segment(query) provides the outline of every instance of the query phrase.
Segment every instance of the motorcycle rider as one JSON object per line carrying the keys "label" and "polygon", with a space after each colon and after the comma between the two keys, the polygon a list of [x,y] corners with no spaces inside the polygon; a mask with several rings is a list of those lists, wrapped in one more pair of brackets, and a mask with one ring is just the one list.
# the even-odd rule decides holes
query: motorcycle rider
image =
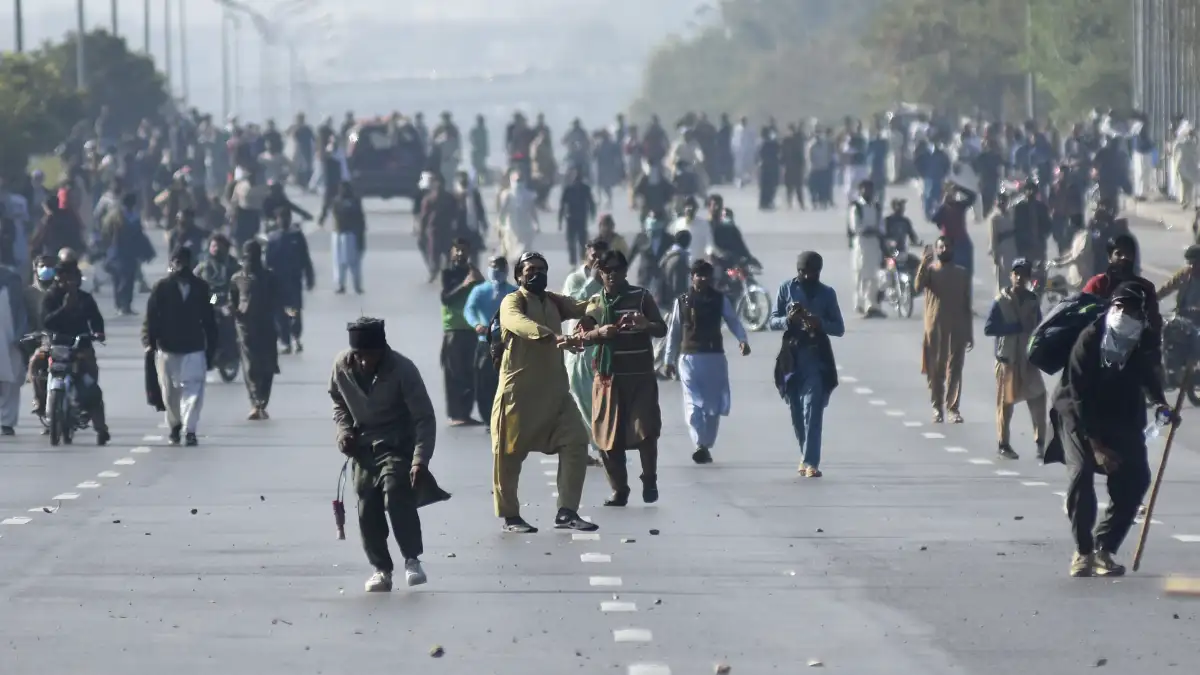
{"label": "motorcycle rider", "polygon": [[1190,318],[1194,318],[1200,315],[1200,283],[1196,283],[1197,274],[1200,273],[1200,245],[1191,245],[1186,250],[1184,256],[1186,264],[1173,275],[1170,279],[1157,289],[1156,294],[1160,302],[1169,295],[1178,293],[1176,304],[1176,314]]}
{"label": "motorcycle rider", "polygon": [[907,251],[908,244],[919,245],[920,241],[915,232],[912,222],[906,215],[906,199],[900,198],[891,199],[892,212],[884,218],[883,230],[886,240],[894,244],[894,251],[903,252]]}
{"label": "motorcycle rider", "polygon": [[883,318],[887,316],[878,308],[878,272],[882,265],[883,254],[881,238],[882,230],[882,207],[875,197],[873,181],[867,179],[859,182],[859,196],[850,205],[847,224],[847,234],[853,253],[853,262],[856,287],[855,298],[855,310],[866,318]]}
{"label": "motorcycle rider", "polygon": [[[89,334],[102,343],[106,334],[104,320],[92,295],[81,289],[82,276],[76,262],[60,262],[56,268],[54,285],[43,297],[41,311],[45,330],[57,334],[56,344],[74,340],[75,336]],[[97,436],[97,444],[103,446],[109,442],[111,435],[106,424],[103,394],[98,382],[99,372],[91,339],[84,338],[72,358],[78,385],[76,392],[80,407],[88,413]],[[39,417],[45,417],[45,379],[48,366],[47,352],[40,348],[30,361],[30,375],[35,388],[37,402],[35,412]]]}
{"label": "motorcycle rider", "polygon": [[719,195],[712,195],[709,200],[709,212],[711,228],[711,252],[710,261],[714,266],[714,285],[723,292],[727,291],[726,270],[740,264],[746,264],[761,268],[759,261],[750,253],[738,226],[735,221],[733,211],[723,207],[723,198]]}
{"label": "motorcycle rider", "polygon": [[195,275],[207,283],[214,294],[227,294],[231,277],[241,270],[241,266],[230,254],[231,243],[225,235],[218,233],[211,237],[208,250],[209,254],[195,269]]}

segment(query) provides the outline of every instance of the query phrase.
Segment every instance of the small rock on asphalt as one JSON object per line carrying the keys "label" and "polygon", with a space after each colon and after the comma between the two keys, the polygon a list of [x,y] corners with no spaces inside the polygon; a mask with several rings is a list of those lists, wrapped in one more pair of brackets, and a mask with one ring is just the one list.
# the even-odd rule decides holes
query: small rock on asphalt
{"label": "small rock on asphalt", "polygon": [[1095,662],[1094,666],[1097,667],[1101,667],[1106,666],[1108,662],[1106,658],[1100,658]]}
{"label": "small rock on asphalt", "polygon": [[454,553],[450,553],[445,557],[450,558],[456,558],[456,554]]}
{"label": "small rock on asphalt", "polygon": [[1016,521],[1020,521],[1024,519],[1024,516],[1015,516],[1014,519]]}
{"label": "small rock on asphalt", "polygon": [[198,510],[194,508],[190,510],[191,515],[196,515],[198,512]]}
{"label": "small rock on asphalt", "polygon": [[715,665],[714,672],[718,675],[722,675],[726,674],[731,673],[731,667],[729,664],[722,663]]}
{"label": "small rock on asphalt", "polygon": [[822,667],[824,666],[823,662],[817,659],[810,659],[807,663],[808,667]]}
{"label": "small rock on asphalt", "polygon": [[430,656],[434,658],[441,658],[445,653],[444,649],[439,645],[435,645],[430,651]]}
{"label": "small rock on asphalt", "polygon": [[628,538],[622,538],[620,542],[624,544],[635,543],[637,539]]}
{"label": "small rock on asphalt", "polygon": [[654,535],[656,536],[660,534],[660,531],[657,529],[652,529],[648,531],[650,535]]}

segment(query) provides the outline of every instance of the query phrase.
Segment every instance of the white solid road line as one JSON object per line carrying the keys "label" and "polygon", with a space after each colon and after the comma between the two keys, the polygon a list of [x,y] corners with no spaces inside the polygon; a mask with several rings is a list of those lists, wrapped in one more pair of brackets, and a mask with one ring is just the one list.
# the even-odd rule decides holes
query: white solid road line
{"label": "white solid road line", "polygon": [[614,613],[618,612],[623,613],[634,612],[638,611],[634,602],[616,601],[605,601],[601,603],[600,608],[602,612],[610,613]]}
{"label": "white solid road line", "polygon": [[1200,543],[1200,535],[1186,534],[1176,534],[1172,537],[1180,542],[1189,543]]}
{"label": "white solid road line", "polygon": [[589,583],[591,586],[602,587],[618,587],[623,585],[623,580],[619,577],[591,576],[593,577],[589,577]]}
{"label": "white solid road line", "polygon": [[610,554],[598,553],[585,553],[580,556],[582,563],[608,563],[612,561],[612,557]]}
{"label": "white solid road line", "polygon": [[949,453],[958,454],[964,454],[969,451],[965,448],[954,446],[949,446],[944,449]]}
{"label": "white solid road line", "polygon": [[0,525],[23,525],[28,523],[32,521],[32,518],[26,517],[11,517],[0,521]]}
{"label": "white solid road line", "polygon": [[652,641],[653,637],[652,633],[649,629],[632,628],[613,630],[614,641],[618,643],[648,643]]}

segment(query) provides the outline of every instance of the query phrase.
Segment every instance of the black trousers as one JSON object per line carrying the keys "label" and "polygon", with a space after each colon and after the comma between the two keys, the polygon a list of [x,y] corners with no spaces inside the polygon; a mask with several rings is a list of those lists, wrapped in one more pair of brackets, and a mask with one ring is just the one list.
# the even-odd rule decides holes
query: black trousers
{"label": "black trousers", "polygon": [[805,183],[802,170],[785,171],[785,195],[788,206],[791,207],[794,202],[801,208],[805,208]]}
{"label": "black trousers", "polygon": [[120,311],[131,311],[137,276],[140,266],[133,263],[118,263],[110,270],[113,282],[113,293],[115,308]]}
{"label": "black trousers", "polygon": [[565,228],[566,243],[570,265],[574,266],[581,263],[584,258],[588,235],[586,222],[573,223],[568,221]]}
{"label": "black trousers", "polygon": [[474,364],[475,354],[478,343],[478,336],[473,330],[452,330],[445,332],[441,354],[441,364],[443,369],[447,416],[452,420],[468,420],[475,405],[475,369]]}
{"label": "black trousers", "polygon": [[764,210],[773,208],[779,183],[779,175],[775,173],[760,172],[759,179],[759,186],[760,190],[759,201],[759,208]]}
{"label": "black trousers", "polygon": [[492,362],[489,343],[481,341],[477,343],[474,362],[475,384],[475,396],[481,418],[486,423],[490,420],[493,403],[498,384],[499,377]]}
{"label": "black trousers", "polygon": [[394,564],[388,549],[389,519],[401,552],[405,560],[419,558],[423,552],[423,543],[420,519],[418,514],[415,495],[407,471],[399,471],[375,477],[362,476],[358,479],[366,483],[358,485],[358,516],[364,551],[370,564],[377,570],[391,573],[394,569]]}
{"label": "black trousers", "polygon": [[298,308],[288,308],[280,307],[276,314],[276,330],[280,344],[286,345],[290,345],[294,339],[297,341],[301,338],[303,329],[303,318],[302,309]]}
{"label": "black trousers", "polygon": [[1140,505],[1150,485],[1151,475],[1145,443],[1139,440],[1127,447],[1112,449],[1122,456],[1120,466],[1106,478],[1110,504],[1097,526],[1098,509],[1094,478],[1097,472],[1097,464],[1090,443],[1083,439],[1070,420],[1062,419],[1062,442],[1068,473],[1067,508],[1077,552],[1087,554],[1100,550],[1116,554],[1132,527]]}
{"label": "black trousers", "polygon": [[[600,452],[602,464],[611,488],[614,492],[623,492],[629,490],[629,483],[626,459],[627,450],[614,450]],[[640,454],[642,470],[641,479],[645,481],[657,481],[657,470],[658,454],[657,439],[645,441],[636,451]]]}

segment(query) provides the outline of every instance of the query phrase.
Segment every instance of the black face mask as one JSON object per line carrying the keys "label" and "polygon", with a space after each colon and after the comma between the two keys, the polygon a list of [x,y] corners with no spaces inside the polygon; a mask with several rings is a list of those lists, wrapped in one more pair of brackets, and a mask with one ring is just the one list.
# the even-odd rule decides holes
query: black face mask
{"label": "black face mask", "polygon": [[937,256],[938,260],[943,263],[950,263],[953,259],[953,252],[949,251],[946,251],[941,253]]}
{"label": "black face mask", "polygon": [[548,282],[547,276],[545,272],[536,272],[526,276],[523,286],[526,290],[536,294],[543,294],[546,290]]}
{"label": "black face mask", "polygon": [[801,286],[804,291],[809,294],[820,286],[819,273],[817,274],[811,274],[808,276],[802,276],[800,279]]}
{"label": "black face mask", "polygon": [[1123,277],[1132,276],[1133,272],[1133,262],[1129,260],[1122,260],[1120,261],[1110,262],[1108,269],[1110,275]]}

